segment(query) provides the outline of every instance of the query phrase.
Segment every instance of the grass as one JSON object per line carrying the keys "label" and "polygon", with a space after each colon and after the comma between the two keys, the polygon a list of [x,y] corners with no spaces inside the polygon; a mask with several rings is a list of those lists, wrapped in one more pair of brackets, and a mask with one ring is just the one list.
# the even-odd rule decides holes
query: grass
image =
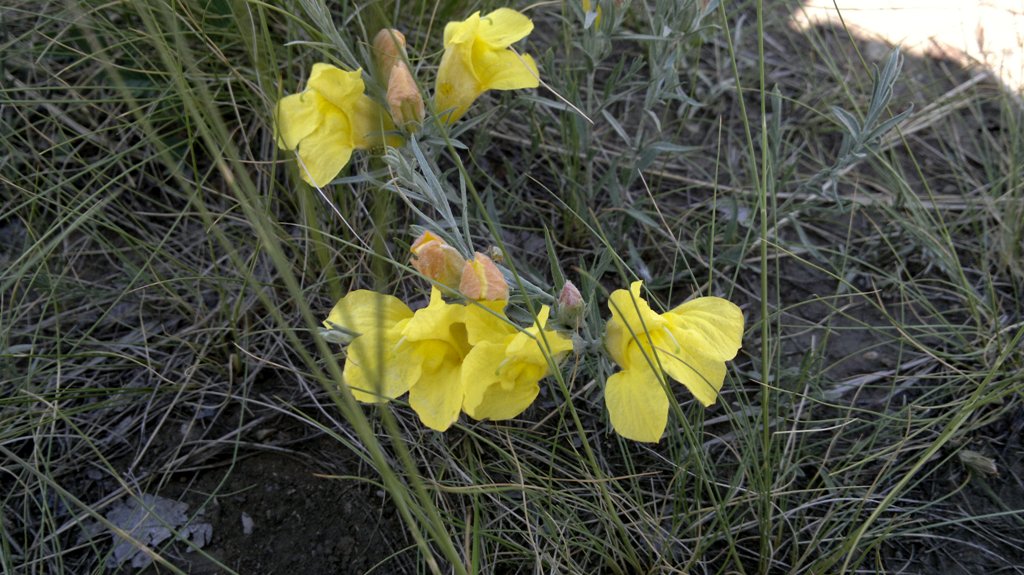
{"label": "grass", "polygon": [[[229,471],[253,453],[289,453],[325,480],[382,491],[391,547],[376,572],[743,573],[1022,572],[1024,493],[1021,440],[1024,339],[1024,113],[1016,97],[945,63],[906,58],[898,75],[873,46],[836,29],[794,33],[784,23],[796,3],[602,2],[602,21],[585,30],[583,11],[570,2],[530,6],[536,29],[521,50],[535,55],[548,89],[486,95],[446,139],[434,134],[378,157],[359,153],[341,183],[318,192],[300,183],[293,160],[274,146],[271,111],[278,97],[298,90],[313,61],[369,68],[367,34],[388,23],[406,32],[413,68],[426,88],[439,58],[442,25],[486,6],[457,3],[177,2],[3,4],[0,62],[0,563],[5,574],[110,571],[111,535],[85,536],[87,522],[110,527],[109,512],[119,501],[159,493],[192,501],[192,513],[228,499],[226,488],[175,490],[176,480]],[[340,390],[342,357],[318,335],[319,323],[338,296],[365,287],[423,303],[427,292],[405,257],[416,226],[444,230],[462,248],[498,246],[517,277],[513,313],[524,319],[570,278],[588,301],[577,351],[545,385],[537,404],[512,423],[462,420],[446,435],[425,431],[403,400],[381,409],[361,406]],[[600,353],[607,294],[643,278],[654,307],[665,309],[695,295],[721,295],[743,306],[748,328],[718,404],[705,411],[682,391],[674,397],[668,435],[657,445],[635,444],[612,433],[603,404],[603,383],[615,367]],[[227,519],[208,547],[223,571],[246,571],[229,552]],[[149,550],[165,571],[188,572],[177,549],[164,542]]]}

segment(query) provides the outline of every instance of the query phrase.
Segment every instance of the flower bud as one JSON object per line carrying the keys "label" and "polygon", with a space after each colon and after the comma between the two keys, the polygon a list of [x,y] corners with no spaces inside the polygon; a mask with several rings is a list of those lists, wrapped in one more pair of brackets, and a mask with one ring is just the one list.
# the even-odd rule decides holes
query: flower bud
{"label": "flower bud", "polygon": [[406,43],[404,35],[400,31],[393,29],[382,29],[375,37],[373,41],[373,46],[374,56],[376,59],[379,73],[381,78],[385,79],[389,78],[391,69],[399,62],[404,62],[402,54],[404,50]]}
{"label": "flower bud", "polygon": [[402,54],[405,44],[405,38],[399,31],[392,29],[382,29],[375,38],[373,44],[380,77],[387,82],[386,100],[395,124],[408,131],[413,131],[422,123],[425,112],[425,105],[415,80]]}
{"label": "flower bud", "polygon": [[558,297],[557,314],[557,319],[563,324],[567,326],[577,326],[583,314],[585,303],[580,292],[571,281],[567,279]]}
{"label": "flower bud", "polygon": [[410,71],[404,62],[400,62],[391,69],[386,98],[394,123],[407,131],[415,131],[422,123],[425,112],[425,106],[420,92]]}
{"label": "flower bud", "polygon": [[492,259],[496,264],[502,264],[504,261],[504,254],[500,248],[496,246],[492,245],[487,248],[485,253],[488,257]]}
{"label": "flower bud", "polygon": [[467,263],[457,250],[449,245],[442,238],[426,230],[422,235],[417,238],[410,248],[413,257],[411,263],[414,268],[426,277],[453,289],[459,286],[464,267]]}
{"label": "flower bud", "polygon": [[460,290],[467,298],[475,300],[502,301],[507,301],[509,297],[509,286],[495,263],[486,255],[476,252],[473,260],[466,262],[463,268],[460,286]]}

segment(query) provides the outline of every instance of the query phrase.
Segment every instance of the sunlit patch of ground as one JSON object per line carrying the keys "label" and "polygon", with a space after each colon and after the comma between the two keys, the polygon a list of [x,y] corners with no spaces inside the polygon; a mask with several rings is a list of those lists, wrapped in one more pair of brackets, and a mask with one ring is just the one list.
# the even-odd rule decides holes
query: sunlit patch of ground
{"label": "sunlit patch of ground", "polygon": [[964,65],[977,63],[985,67],[1008,87],[1019,93],[1024,92],[1024,0],[805,0],[801,9],[794,12],[792,24],[801,30],[818,25],[844,26],[858,34],[875,38],[896,45],[910,54],[950,58]]}

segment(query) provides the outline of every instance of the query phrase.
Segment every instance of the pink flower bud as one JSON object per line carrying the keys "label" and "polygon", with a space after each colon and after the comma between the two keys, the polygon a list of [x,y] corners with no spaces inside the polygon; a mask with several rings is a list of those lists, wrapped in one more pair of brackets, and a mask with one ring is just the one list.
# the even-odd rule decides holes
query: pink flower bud
{"label": "pink flower bud", "polygon": [[560,322],[567,326],[576,326],[579,322],[582,316],[585,304],[581,294],[574,284],[567,279],[558,297],[557,317]]}

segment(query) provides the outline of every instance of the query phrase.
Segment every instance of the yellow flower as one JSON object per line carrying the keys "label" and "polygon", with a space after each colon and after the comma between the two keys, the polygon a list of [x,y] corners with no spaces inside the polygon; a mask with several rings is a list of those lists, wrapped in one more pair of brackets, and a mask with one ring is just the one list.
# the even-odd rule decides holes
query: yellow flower
{"label": "yellow flower", "polygon": [[517,54],[508,48],[511,44],[527,36],[533,29],[533,22],[524,15],[512,9],[500,8],[482,17],[476,12],[464,21],[447,23],[444,32],[444,52],[437,75],[435,95],[436,110],[449,125],[461,118],[476,99],[487,90],[508,90],[537,87],[540,83],[537,67],[531,56]]}
{"label": "yellow flower", "polygon": [[[573,348],[571,340],[559,333],[545,328],[550,309],[543,305],[533,326],[521,332],[512,327],[503,316],[493,319],[480,315],[467,323],[471,333],[485,333],[491,339],[477,342],[465,358],[462,369],[462,382],[465,392],[463,410],[474,419],[506,420],[518,416],[533,402],[539,392],[539,381],[550,373],[549,355],[556,362]],[[494,336],[504,333],[500,339]],[[543,329],[544,339],[540,334]]]}
{"label": "yellow flower", "polygon": [[346,295],[333,308],[324,324],[328,328],[342,330],[358,334],[349,345],[343,374],[347,385],[357,400],[368,403],[381,403],[404,394],[419,378],[421,366],[417,363],[406,361],[398,354],[398,345],[405,327],[413,316],[413,312],[403,303],[395,297],[366,290],[357,290]]}
{"label": "yellow flower", "polygon": [[[429,306],[416,311],[402,331],[403,341],[399,348],[403,361],[420,365],[419,379],[410,387],[409,403],[425,425],[438,431],[445,431],[457,420],[463,406],[465,391],[461,372],[464,360],[473,346],[501,335],[493,329],[498,319],[492,311],[500,312],[506,302],[486,302],[490,310],[480,307],[446,303],[437,288],[432,288]],[[471,335],[467,325],[467,320],[477,326]]]}
{"label": "yellow flower", "polygon": [[663,314],[656,314],[641,297],[642,282],[638,281],[630,285],[630,290],[615,290],[608,300],[613,319],[608,322],[605,340],[606,349],[614,360],[623,370],[612,375],[606,383],[605,399],[613,428],[622,436],[639,441],[658,442],[667,424],[669,401],[661,379],[662,373],[684,385],[705,407],[713,404],[724,382],[725,362],[734,358],[741,344],[744,322],[741,310],[734,304],[717,297],[702,297],[683,304]]}
{"label": "yellow flower", "polygon": [[410,390],[409,403],[425,425],[439,431],[444,431],[457,420],[462,405],[461,364],[470,348],[464,321],[465,306],[445,303],[438,288],[432,288],[429,305],[417,311],[403,331],[403,349],[404,361],[421,364],[421,377]]}
{"label": "yellow flower", "polygon": [[321,187],[331,182],[348,162],[354,149],[369,149],[383,144],[383,132],[394,128],[390,120],[378,104],[365,95],[361,71],[347,72],[328,64],[318,63],[313,66],[305,92],[284,97],[278,102],[275,116],[278,146],[286,150],[297,150],[300,161],[300,170],[303,180],[315,186]]}

